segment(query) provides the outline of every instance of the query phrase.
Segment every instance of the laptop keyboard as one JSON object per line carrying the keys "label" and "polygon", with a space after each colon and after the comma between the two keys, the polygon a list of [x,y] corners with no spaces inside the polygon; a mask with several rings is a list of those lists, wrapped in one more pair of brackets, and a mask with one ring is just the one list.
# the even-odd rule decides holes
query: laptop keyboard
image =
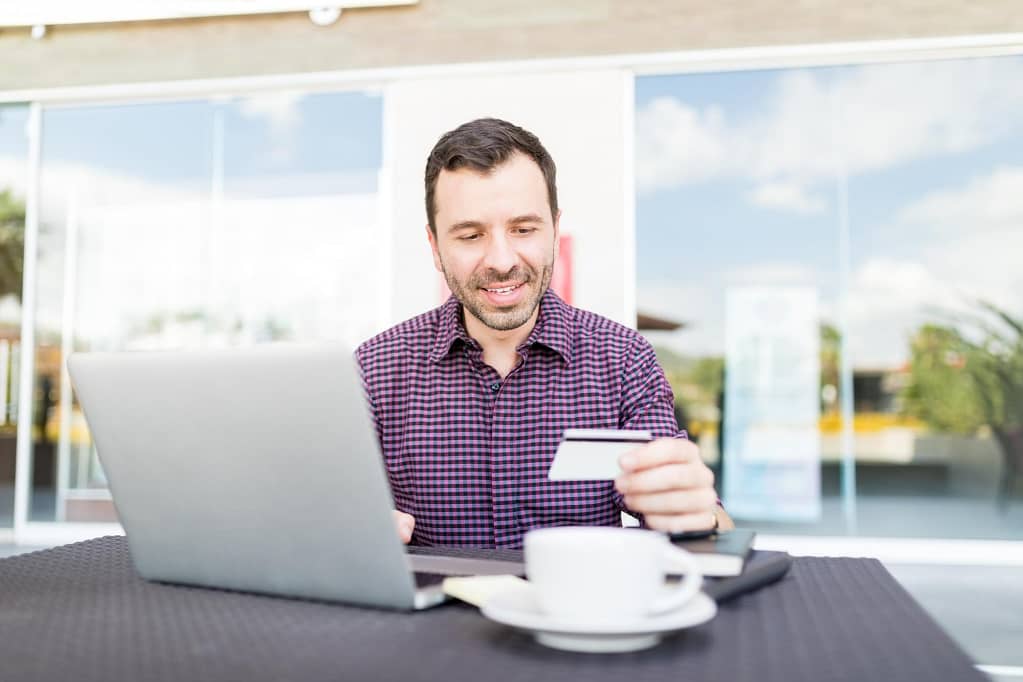
{"label": "laptop keyboard", "polygon": [[435,586],[441,584],[447,576],[443,574],[436,573],[414,572],[413,574],[415,582],[417,588],[426,588]]}
{"label": "laptop keyboard", "polygon": [[524,575],[522,551],[453,547],[431,547],[407,546],[406,550],[413,568],[413,575],[417,588],[433,587],[442,583],[445,577],[461,575],[482,575],[507,574]]}
{"label": "laptop keyboard", "polygon": [[405,548],[409,555],[448,557],[475,559],[485,559],[505,561],[519,563],[523,562],[523,554],[522,550],[504,549],[487,549],[464,547],[436,546],[431,547],[410,545]]}

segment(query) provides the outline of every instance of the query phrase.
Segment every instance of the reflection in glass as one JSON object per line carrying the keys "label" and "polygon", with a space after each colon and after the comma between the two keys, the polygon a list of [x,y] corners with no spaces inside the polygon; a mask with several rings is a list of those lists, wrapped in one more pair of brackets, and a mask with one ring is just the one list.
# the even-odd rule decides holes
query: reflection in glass
{"label": "reflection in glass", "polygon": [[92,350],[141,350],[239,346],[274,341],[332,341],[353,345],[376,329],[379,306],[369,285],[382,257],[370,244],[377,221],[377,177],[380,162],[379,97],[360,93],[263,95],[259,98],[46,110],[43,117],[42,204],[38,281],[36,386],[49,386],[53,406],[39,419],[41,436],[34,449],[36,469],[51,473],[51,487],[33,496],[34,519],[91,521],[114,520],[103,473],[62,364],[69,352]]}
{"label": "reflection in glass", "polygon": [[28,174],[28,141],[26,130],[28,107],[19,105],[0,106],[0,528],[13,526],[14,511],[14,490],[18,409],[18,387],[21,323],[21,308],[26,207],[25,202]]}
{"label": "reflection in glass", "polygon": [[[1001,58],[640,78],[637,82],[637,288],[639,311],[682,323],[677,333],[651,332],[691,431],[711,463],[725,451],[724,489],[728,491],[729,454],[743,451],[748,429],[723,444],[719,421],[739,393],[728,391],[726,294],[738,287],[805,287],[817,293],[819,340],[818,425],[822,516],[815,522],[781,523],[785,486],[769,486],[779,501],[744,520],[762,529],[833,534],[1014,538],[1023,536],[1023,366],[1020,324],[1023,313],[1023,277],[1016,262],[1023,248],[1023,102],[1019,88],[1023,58]],[[851,526],[843,516],[838,461],[847,450],[856,462],[857,514]],[[844,388],[851,388],[850,419],[841,412]],[[798,449],[794,441],[772,443],[769,449]],[[838,277],[844,259],[850,264],[848,280]],[[843,380],[843,357],[850,362],[849,382]],[[847,225],[848,248],[841,238]]]}

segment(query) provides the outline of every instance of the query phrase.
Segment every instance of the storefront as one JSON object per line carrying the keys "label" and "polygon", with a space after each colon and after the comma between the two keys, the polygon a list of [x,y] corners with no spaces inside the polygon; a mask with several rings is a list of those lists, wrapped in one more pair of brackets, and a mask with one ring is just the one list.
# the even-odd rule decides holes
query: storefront
{"label": "storefront", "polygon": [[[1022,561],[1023,528],[1023,504],[998,433],[1015,434],[1019,417],[987,411],[965,368],[1001,315],[1020,320],[1023,286],[1011,259],[1023,250],[1022,39],[980,36],[454,64],[0,91],[0,225],[14,236],[2,243],[9,272],[0,275],[0,379],[5,387],[2,436],[6,491],[0,521],[19,544],[40,544],[111,532],[116,520],[99,464],[62,364],[73,351],[234,346],[277,341],[323,341],[354,345],[374,332],[440,303],[443,290],[429,256],[422,212],[422,171],[428,149],[441,133],[470,118],[495,114],[536,131],[558,162],[563,231],[572,239],[573,303],[633,326],[640,312],[679,321],[678,331],[649,333],[672,381],[685,423],[722,476],[725,503],[769,545],[845,540],[847,551],[883,554],[913,546],[930,555],[968,551],[975,562]],[[1014,357],[992,346],[991,362]]]}

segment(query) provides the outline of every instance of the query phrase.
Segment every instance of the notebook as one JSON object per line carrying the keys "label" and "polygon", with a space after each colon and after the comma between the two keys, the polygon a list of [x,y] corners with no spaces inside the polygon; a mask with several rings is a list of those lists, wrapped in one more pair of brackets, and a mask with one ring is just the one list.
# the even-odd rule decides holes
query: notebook
{"label": "notebook", "polygon": [[739,575],[742,571],[745,562],[751,551],[755,532],[748,529],[734,529],[719,532],[707,538],[672,541],[675,545],[692,553],[704,575],[718,577]]}
{"label": "notebook", "polygon": [[754,550],[750,554],[740,575],[720,578],[710,578],[704,581],[703,592],[720,604],[781,580],[787,573],[792,563],[791,557],[785,552]]}

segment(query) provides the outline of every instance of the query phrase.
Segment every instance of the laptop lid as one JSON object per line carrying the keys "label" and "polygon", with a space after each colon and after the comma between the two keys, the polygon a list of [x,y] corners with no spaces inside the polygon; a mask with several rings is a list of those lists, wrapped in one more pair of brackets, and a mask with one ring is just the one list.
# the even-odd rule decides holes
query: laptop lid
{"label": "laptop lid", "polygon": [[392,517],[392,500],[354,359],[346,349],[290,346],[266,346],[249,349],[177,352],[77,353],[68,358],[69,371],[90,428],[138,571],[149,579],[405,609],[415,607],[415,587]]}

